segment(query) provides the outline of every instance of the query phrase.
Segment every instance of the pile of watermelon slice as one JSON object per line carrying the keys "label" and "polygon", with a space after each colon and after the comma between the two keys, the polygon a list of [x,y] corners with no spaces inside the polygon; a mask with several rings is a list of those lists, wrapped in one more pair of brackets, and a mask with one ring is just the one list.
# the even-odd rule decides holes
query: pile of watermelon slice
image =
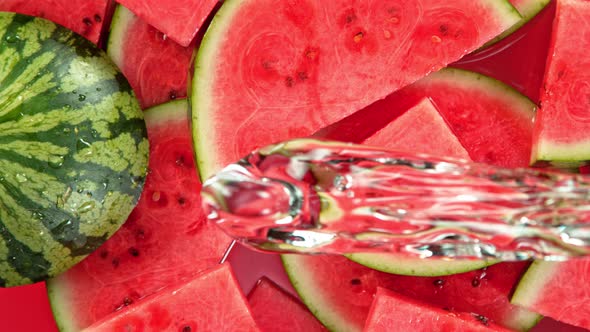
{"label": "pile of watermelon slice", "polygon": [[[590,60],[584,52],[590,45],[590,3],[586,0],[432,0],[404,1],[236,0],[218,1],[100,0],[2,0],[0,9],[49,18],[102,45],[130,82],[144,110],[150,143],[149,173],[141,199],[125,225],[98,250],[64,274],[46,283],[55,323],[40,309],[39,320],[9,323],[13,312],[0,309],[0,329],[45,331],[179,331],[420,331],[453,330],[541,331],[590,329],[590,288],[585,281],[590,268],[587,258],[561,263],[535,262],[501,263],[494,261],[423,261],[390,255],[308,256],[254,253],[234,243],[217,228],[207,223],[200,202],[200,181],[253,149],[283,139],[312,136],[450,156],[509,167],[524,167],[538,163],[577,167],[590,158]],[[0,304],[22,296],[47,307],[45,288],[37,285],[0,291]]]}

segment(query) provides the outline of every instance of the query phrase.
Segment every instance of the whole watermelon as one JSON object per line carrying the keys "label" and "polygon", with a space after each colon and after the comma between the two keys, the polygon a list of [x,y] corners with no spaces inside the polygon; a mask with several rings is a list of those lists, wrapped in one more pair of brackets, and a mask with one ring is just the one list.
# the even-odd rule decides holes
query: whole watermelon
{"label": "whole watermelon", "polygon": [[104,54],[83,38],[46,20],[12,13],[0,13],[0,286],[6,287],[35,282],[56,275],[72,266],[100,245],[124,222],[136,203],[141,192],[147,168],[148,150],[145,126],[140,108],[126,80]]}

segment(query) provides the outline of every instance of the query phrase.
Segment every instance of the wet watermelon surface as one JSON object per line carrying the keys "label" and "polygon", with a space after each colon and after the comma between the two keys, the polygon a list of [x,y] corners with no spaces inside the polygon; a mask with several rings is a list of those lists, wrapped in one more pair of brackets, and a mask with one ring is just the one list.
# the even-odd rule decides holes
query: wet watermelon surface
{"label": "wet watermelon surface", "polygon": [[[550,8],[528,24],[526,28],[507,38],[491,48],[470,56],[455,64],[456,67],[474,70],[509,83],[536,102],[539,98],[539,87],[541,83],[548,42],[549,28],[554,8]],[[57,331],[49,305],[44,284],[39,284],[8,289],[0,289],[0,331],[29,331],[52,332]],[[244,291],[248,292],[262,275],[266,275],[290,292],[293,292],[284,275],[277,255],[253,254],[242,248],[238,248],[231,253],[230,260],[235,268],[238,279]],[[72,11],[69,16],[71,27],[95,42],[99,42],[103,17],[87,16],[86,13],[78,15]],[[550,320],[544,320],[532,331],[582,331]],[[100,9],[104,3],[106,13],[106,4],[112,1],[93,0],[84,3],[95,5]],[[13,3],[19,7],[19,1],[4,0],[0,6]],[[47,11],[35,13],[49,16]],[[22,5],[28,1],[20,1],[21,5]]]}

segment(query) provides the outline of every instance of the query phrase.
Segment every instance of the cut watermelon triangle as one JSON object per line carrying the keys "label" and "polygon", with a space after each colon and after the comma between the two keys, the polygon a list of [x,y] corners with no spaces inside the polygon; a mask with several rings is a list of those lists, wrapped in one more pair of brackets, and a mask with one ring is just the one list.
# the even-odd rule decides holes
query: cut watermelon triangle
{"label": "cut watermelon triangle", "polygon": [[248,297],[253,317],[262,332],[282,332],[299,331],[312,332],[327,331],[317,319],[296,299],[282,290],[275,284],[267,278],[263,278],[257,284]]}
{"label": "cut watermelon triangle", "polygon": [[489,322],[485,317],[466,312],[457,312],[441,309],[401,295],[383,288],[378,288],[375,299],[372,304],[363,332],[389,332],[394,326],[396,331],[428,332],[437,331],[467,331],[474,332],[497,331],[509,332],[510,330]]}
{"label": "cut watermelon triangle", "polygon": [[590,131],[590,113],[588,103],[590,99],[590,88],[588,84],[590,77],[590,59],[585,51],[590,45],[590,27],[587,20],[590,15],[590,2],[581,0],[558,0],[557,4],[556,15],[553,25],[553,32],[543,87],[541,91],[541,106],[537,114],[535,122],[534,145],[532,161],[544,160],[565,162],[590,160],[590,139],[588,135]]}
{"label": "cut watermelon triangle", "polygon": [[90,256],[70,270],[48,283],[50,300],[56,319],[62,331],[78,331],[113,312],[155,292],[165,286],[186,280],[218,263],[229,245],[230,239],[214,225],[208,224],[201,208],[200,197],[200,183],[195,172],[188,119],[187,101],[179,100],[147,110],[145,116],[150,144],[149,172],[141,199],[124,226],[108,241]]}
{"label": "cut watermelon triangle", "polygon": [[167,287],[156,294],[137,303],[92,325],[83,331],[88,332],[140,331],[151,332],[174,331],[188,332],[193,331],[259,331],[250,313],[248,305],[235,280],[229,264],[223,264],[199,276],[185,284]]}
{"label": "cut watermelon triangle", "polygon": [[466,0],[445,1],[443,6],[439,0],[409,1],[383,1],[352,3],[341,1],[300,1],[295,3],[287,1],[262,0],[258,1],[227,1],[217,13],[204,38],[197,57],[191,95],[193,116],[194,140],[201,175],[204,179],[224,165],[237,160],[254,148],[288,138],[307,136],[317,130],[456,60],[479,47],[518,21],[521,17],[508,1]]}
{"label": "cut watermelon triangle", "polygon": [[185,47],[189,46],[199,30],[210,14],[218,3],[218,0],[175,0],[171,1],[153,0],[118,0],[116,1],[128,8],[147,23],[151,25],[179,44]]}
{"label": "cut watermelon triangle", "polygon": [[412,277],[383,273],[355,263],[343,257],[320,255],[316,256],[294,255],[282,255],[285,268],[295,288],[304,302],[315,316],[330,330],[345,331],[361,331],[378,287],[382,287],[445,309],[475,313],[494,323],[519,331],[529,330],[540,319],[539,315],[508,303],[512,289],[529,263],[500,263],[481,270],[440,277]]}
{"label": "cut watermelon triangle", "polygon": [[111,9],[113,2],[110,0],[55,0],[51,1],[43,0],[0,0],[0,11],[7,11],[45,18],[63,26],[85,37],[95,44],[99,43],[104,22],[106,21],[111,13]]}
{"label": "cut watermelon triangle", "polygon": [[512,298],[512,302],[544,315],[569,324],[585,328],[590,330],[590,294],[588,280],[590,273],[590,257],[563,262],[547,262],[537,261],[532,264],[521,280]]}
{"label": "cut watermelon triangle", "polygon": [[134,90],[142,108],[145,109],[174,99],[186,97],[188,76],[194,48],[194,43],[186,47],[179,45],[154,28],[143,21],[122,5],[118,5],[112,19],[107,47],[107,53],[124,74]]}
{"label": "cut watermelon triangle", "polygon": [[411,151],[418,153],[427,153],[441,156],[466,159],[469,160],[470,158],[468,153],[458,140],[439,113],[435,106],[430,99],[422,99],[418,104],[407,111],[397,119],[375,133],[370,137],[364,140],[363,144],[384,147],[388,149]]}

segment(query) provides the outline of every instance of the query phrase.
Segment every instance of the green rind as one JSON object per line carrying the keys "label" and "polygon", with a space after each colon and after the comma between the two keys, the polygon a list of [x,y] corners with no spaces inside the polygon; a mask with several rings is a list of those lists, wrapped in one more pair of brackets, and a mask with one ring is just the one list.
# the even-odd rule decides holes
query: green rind
{"label": "green rind", "polygon": [[[205,180],[214,174],[216,165],[218,163],[215,159],[216,153],[214,145],[210,143],[215,141],[214,133],[207,127],[207,123],[211,122],[207,117],[207,113],[203,111],[211,108],[210,90],[213,76],[212,71],[213,69],[209,62],[216,58],[218,47],[222,40],[225,33],[230,27],[228,23],[236,13],[242,4],[249,0],[226,0],[215,15],[202,40],[194,62],[194,70],[191,81],[189,83],[189,100],[191,113],[193,137],[193,145],[195,149],[195,157],[196,163],[201,180]],[[206,139],[195,134],[213,136]]]}
{"label": "green rind", "polygon": [[123,47],[128,28],[132,25],[137,18],[134,14],[122,5],[117,5],[114,12],[109,29],[109,35],[107,43],[107,54],[118,67],[121,69],[124,61],[123,51]]}
{"label": "green rind", "polygon": [[511,303],[525,307],[529,307],[536,302],[537,299],[547,282],[549,282],[555,271],[559,267],[559,263],[555,262],[536,261],[531,264],[521,279],[511,299]]}
{"label": "green rind", "polygon": [[405,258],[401,255],[389,254],[358,253],[354,254],[345,255],[348,259],[365,266],[383,272],[401,275],[418,276],[442,276],[461,273],[480,269],[494,264],[498,262],[493,260],[431,260],[425,263],[423,259],[418,258],[414,259],[410,258]]}
{"label": "green rind", "polygon": [[482,50],[502,40],[518,30],[531,20],[545,8],[549,4],[551,0],[528,0],[522,5],[516,8],[522,18],[522,19],[510,28],[498,36],[482,46],[479,50]]}
{"label": "green rind", "polygon": [[0,13],[0,286],[12,286],[39,281],[63,272],[86,256],[112,235],[126,219],[140,196],[147,167],[148,144],[142,113],[128,83],[106,56],[92,44],[81,37],[46,20],[10,13]]}
{"label": "green rind", "polygon": [[176,122],[183,122],[188,117],[187,108],[187,100],[183,99],[180,99],[172,101],[166,103],[149,108],[144,111],[144,116],[148,127],[155,127],[167,122],[173,121]]}
{"label": "green rind", "polygon": [[[242,5],[252,0],[229,0],[224,2],[212,21],[202,41],[194,62],[193,80],[189,84],[193,132],[193,136],[197,165],[201,179],[206,179],[215,173],[221,167],[216,146],[212,142],[220,141],[213,129],[210,112],[212,104],[211,96],[215,78],[213,72],[216,67],[215,63],[220,46],[225,39],[227,30],[231,27],[232,19],[239,10]],[[521,17],[517,10],[512,6],[508,0],[479,0],[488,4],[490,8],[498,11],[497,17],[503,18],[503,23],[514,22],[517,17]]]}
{"label": "green rind", "polygon": [[354,328],[339,316],[332,311],[330,303],[316,293],[314,289],[308,285],[314,285],[317,283],[311,277],[313,273],[301,273],[295,274],[294,271],[305,271],[305,267],[297,266],[297,260],[291,259],[297,255],[281,255],[281,259],[289,279],[294,288],[303,302],[314,316],[330,331],[347,332],[358,332]]}

